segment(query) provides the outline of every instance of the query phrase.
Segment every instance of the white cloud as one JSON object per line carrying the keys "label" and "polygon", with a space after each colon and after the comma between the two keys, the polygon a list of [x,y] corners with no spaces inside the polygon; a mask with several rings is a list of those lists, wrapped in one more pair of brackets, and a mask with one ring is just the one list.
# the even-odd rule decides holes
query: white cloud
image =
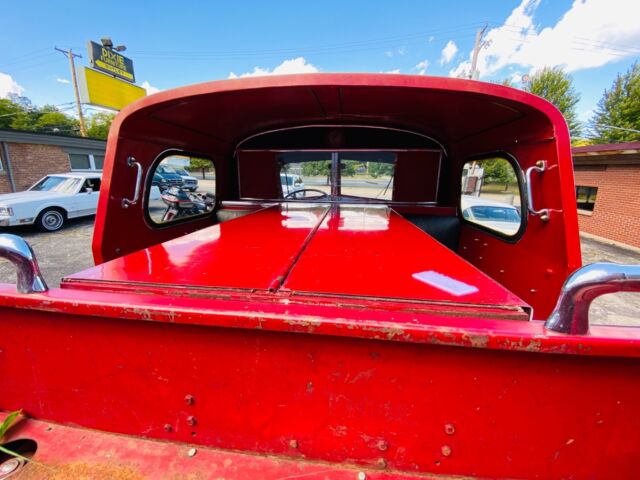
{"label": "white cloud", "polygon": [[449,41],[443,49],[441,53],[440,66],[451,62],[454,57],[458,51],[458,48],[456,44],[453,40],[449,40]]}
{"label": "white cloud", "polygon": [[237,75],[232,71],[227,78],[237,78],[257,76],[280,75],[302,73],[315,73],[320,71],[318,67],[306,61],[305,57],[299,57],[287,60],[286,60],[271,70],[272,69],[255,66],[253,71],[244,73]]}
{"label": "white cloud", "polygon": [[[568,72],[598,67],[625,57],[634,57],[640,53],[640,24],[637,20],[640,16],[640,3],[626,0],[576,0],[555,25],[541,29],[534,24],[533,17],[541,0],[522,0],[521,4],[512,11],[502,26],[490,30],[484,39],[490,44],[481,50],[478,56],[478,68],[481,77],[494,74],[506,66],[517,65],[532,71],[548,66],[560,66]],[[457,76],[470,69],[470,61],[464,61],[451,70],[450,75]]]}
{"label": "white cloud", "polygon": [[418,75],[425,75],[427,69],[429,65],[429,61],[425,59],[417,64],[414,68],[417,72]]}
{"label": "white cloud", "polygon": [[402,46],[403,47],[400,47],[394,51],[391,50],[385,51],[385,55],[388,57],[392,57],[396,55],[398,55],[403,56],[406,52],[406,47]]}
{"label": "white cloud", "polygon": [[2,73],[0,71],[0,98],[7,97],[9,93],[14,93],[18,95],[22,95],[25,89],[20,85],[8,74]]}
{"label": "white cloud", "polygon": [[393,69],[395,70],[383,71],[379,73],[394,74],[399,74],[401,73],[400,69]]}
{"label": "white cloud", "polygon": [[71,82],[69,80],[64,78],[58,78],[60,77],[56,78],[57,83],[68,84]]}
{"label": "white cloud", "polygon": [[161,91],[161,89],[151,85],[149,81],[145,80],[141,85],[141,87],[145,89],[147,91],[147,95],[151,95],[157,93]]}

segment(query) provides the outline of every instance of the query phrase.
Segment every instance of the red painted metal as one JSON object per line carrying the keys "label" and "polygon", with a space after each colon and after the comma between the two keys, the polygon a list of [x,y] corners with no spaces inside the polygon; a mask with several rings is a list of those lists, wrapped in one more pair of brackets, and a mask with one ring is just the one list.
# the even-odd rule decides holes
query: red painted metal
{"label": "red painted metal", "polygon": [[[524,302],[386,206],[368,206],[338,205],[329,212],[287,278],[283,288],[296,292],[307,292],[369,297],[414,299],[441,302],[512,307],[527,307]],[[474,293],[458,295],[442,288],[419,281],[413,275],[421,272],[433,272],[445,279],[449,279],[477,289]],[[409,248],[399,248],[403,243]]]}
{"label": "red painted metal", "polygon": [[[335,206],[283,204],[193,233],[113,260],[63,279],[64,287],[77,282],[113,288],[113,284],[123,285],[130,284],[133,289],[145,286],[172,286],[226,289],[270,290],[276,292],[283,286],[283,293],[320,293],[335,296],[354,296],[491,306],[510,309],[529,307],[503,287],[385,206]],[[411,276],[426,270],[477,290],[463,295],[416,280]],[[411,245],[410,249],[398,250],[398,245],[404,242]]]}
{"label": "red painted metal", "polygon": [[296,206],[286,204],[265,209],[247,216],[221,223],[167,242],[153,246],[69,276],[65,281],[71,281],[80,279],[123,284],[172,285],[262,290],[277,289],[309,237],[322,219],[329,207],[321,205]]}
{"label": "red painted metal", "polygon": [[[441,143],[447,152],[440,178],[439,207],[456,207],[458,200],[461,167],[471,156],[498,151],[513,154],[523,170],[544,158],[550,167],[543,181],[534,181],[534,195],[539,204],[552,210],[552,222],[544,223],[534,217],[529,217],[529,225],[521,242],[510,244],[479,233],[480,244],[465,244],[467,250],[459,253],[532,306],[537,318],[545,318],[550,311],[564,279],[581,264],[568,128],[560,112],[545,100],[517,89],[479,82],[445,78],[395,75],[349,74],[316,74],[252,78],[207,83],[164,92],[139,101],[123,110],[112,126],[105,160],[104,187],[99,203],[93,249],[98,263],[210,226],[211,219],[201,219],[157,230],[143,221],[143,202],[126,210],[120,207],[121,198],[130,196],[134,186],[135,172],[125,164],[132,155],[142,164],[147,176],[156,157],[168,148],[182,148],[209,156],[214,160],[218,179],[233,179],[238,167],[234,155],[237,144],[249,136],[273,129],[313,124],[390,126],[429,135]],[[237,199],[238,186],[231,181],[218,180],[217,195],[221,201]],[[505,264],[507,268],[499,268],[480,259],[489,257]],[[129,234],[125,242],[115,225],[126,226]],[[535,262],[529,255],[536,252]],[[467,112],[483,112],[478,116]]]}
{"label": "red painted metal", "polygon": [[[563,337],[556,347],[588,354],[551,354],[542,352],[555,338],[543,334],[541,325],[528,322],[501,321],[503,330],[529,329],[528,340],[512,341],[520,351],[480,348],[505,337],[489,328],[480,334],[466,336],[468,348],[409,342],[403,334],[404,324],[373,327],[365,322],[358,330],[373,339],[357,338],[350,332],[359,322],[343,319],[343,338],[316,332],[322,322],[312,315],[297,320],[281,312],[283,332],[267,332],[263,325],[269,317],[258,304],[243,315],[239,311],[227,319],[234,328],[186,324],[174,304],[165,315],[135,306],[133,295],[112,294],[113,299],[131,305],[114,307],[139,319],[106,318],[107,308],[92,308],[92,317],[52,300],[48,314],[22,307],[3,309],[0,374],[0,409],[24,408],[27,415],[91,428],[153,438],[194,443],[220,448],[367,466],[386,465],[390,470],[498,477],[631,478],[637,470],[638,443],[633,440],[640,426],[637,406],[640,401],[640,358],[591,356],[590,349],[599,342],[586,338],[566,344]],[[424,326],[454,344],[456,337],[447,328]],[[182,305],[191,303],[191,316],[200,315],[202,300],[185,298]],[[622,344],[609,342],[610,353],[623,351]],[[405,324],[411,325],[417,314],[404,313]],[[628,350],[638,354],[637,337]],[[142,303],[163,301],[155,295]],[[478,329],[481,319],[467,320]],[[196,417],[195,425],[189,425],[188,417]],[[193,404],[184,400],[188,394],[194,398]],[[254,329],[239,328],[251,322]],[[449,318],[450,326],[461,319]]]}
{"label": "red painted metal", "polygon": [[[24,418],[10,430],[7,440],[11,441],[29,438],[37,443],[37,463],[30,463],[21,471],[22,475],[10,477],[14,479],[102,479],[106,480],[123,479],[181,479],[218,480],[223,478],[229,480],[261,479],[266,480],[386,480],[424,479],[429,477],[398,472],[388,472],[353,466],[339,466],[323,463],[255,455],[203,447],[198,445],[146,440],[139,437],[129,437]],[[0,421],[5,416],[0,411]]]}
{"label": "red painted metal", "polygon": [[[558,111],[542,99],[505,87],[461,80],[381,75],[310,75],[215,82],[162,93],[131,106],[119,115],[110,133],[94,241],[96,267],[64,279],[63,288],[33,295],[17,294],[14,286],[0,284],[0,411],[22,408],[29,417],[55,422],[61,438],[48,437],[50,423],[27,421],[14,433],[31,436],[43,445],[38,458],[50,464],[104,464],[106,450],[140,474],[154,479],[183,468],[185,473],[240,478],[351,478],[365,467],[367,478],[400,479],[418,475],[529,478],[638,478],[640,385],[640,329],[592,326],[587,336],[548,333],[542,323],[568,273],[581,265],[567,127]],[[523,237],[510,243],[464,223],[458,253],[451,252],[385,206],[274,205],[212,227],[212,216],[158,229],[144,222],[144,201],[123,210],[120,199],[131,196],[136,173],[125,162],[133,155],[148,175],[157,155],[168,148],[182,148],[214,158],[220,205],[234,205],[240,189],[233,149],[242,139],[268,129],[314,124],[391,126],[429,135],[441,142],[446,153],[440,174],[437,205],[407,205],[397,211],[437,215],[456,215],[461,166],[472,156],[500,150],[514,156],[522,170],[545,158],[551,168],[531,185],[538,205],[552,210],[549,223],[530,215]],[[457,297],[414,280],[412,274],[431,270],[479,290]],[[94,429],[171,442],[162,444],[87,430]],[[206,447],[193,458],[184,458],[185,443]],[[87,453],[63,447],[70,443],[87,446]]]}

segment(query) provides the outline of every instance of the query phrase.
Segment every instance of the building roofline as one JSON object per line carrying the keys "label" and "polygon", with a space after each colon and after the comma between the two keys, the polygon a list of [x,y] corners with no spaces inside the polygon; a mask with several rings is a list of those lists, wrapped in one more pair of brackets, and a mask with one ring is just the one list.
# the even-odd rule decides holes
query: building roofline
{"label": "building roofline", "polygon": [[640,150],[640,141],[636,141],[634,142],[627,142],[612,144],[602,144],[581,146],[572,148],[572,153],[574,156],[591,155],[623,154],[638,153]]}
{"label": "building roofline", "polygon": [[102,140],[73,136],[32,132],[28,131],[8,129],[0,129],[0,142],[50,145],[54,145],[71,148],[89,149],[106,150],[106,141]]}

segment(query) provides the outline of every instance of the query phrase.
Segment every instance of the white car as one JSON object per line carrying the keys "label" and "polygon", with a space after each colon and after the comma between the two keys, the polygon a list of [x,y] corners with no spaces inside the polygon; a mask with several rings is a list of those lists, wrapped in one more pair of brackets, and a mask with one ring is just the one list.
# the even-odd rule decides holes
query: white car
{"label": "white car", "polygon": [[67,219],[90,215],[94,215],[96,211],[102,174],[96,173],[66,173],[47,175],[25,191],[0,195],[0,227],[30,224],[34,224],[44,231],[56,231],[62,228]]}
{"label": "white car", "polygon": [[293,198],[297,199],[305,197],[305,192],[301,192],[305,189],[305,185],[302,178],[298,175],[282,173],[281,172],[280,177],[282,190],[283,194],[283,198]]}
{"label": "white car", "polygon": [[469,221],[484,226],[502,233],[506,235],[511,236],[518,232],[522,223],[520,212],[516,207],[508,204],[487,199],[468,195],[461,195],[461,202],[462,216]]}

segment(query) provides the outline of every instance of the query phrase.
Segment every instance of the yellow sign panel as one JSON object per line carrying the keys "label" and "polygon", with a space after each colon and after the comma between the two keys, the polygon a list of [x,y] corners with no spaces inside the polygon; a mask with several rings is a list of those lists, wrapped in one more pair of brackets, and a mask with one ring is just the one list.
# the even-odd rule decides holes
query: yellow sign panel
{"label": "yellow sign panel", "polygon": [[82,102],[116,110],[120,110],[130,103],[142,97],[146,96],[146,90],[133,84],[127,82],[102,73],[87,67],[79,70],[79,89]]}

